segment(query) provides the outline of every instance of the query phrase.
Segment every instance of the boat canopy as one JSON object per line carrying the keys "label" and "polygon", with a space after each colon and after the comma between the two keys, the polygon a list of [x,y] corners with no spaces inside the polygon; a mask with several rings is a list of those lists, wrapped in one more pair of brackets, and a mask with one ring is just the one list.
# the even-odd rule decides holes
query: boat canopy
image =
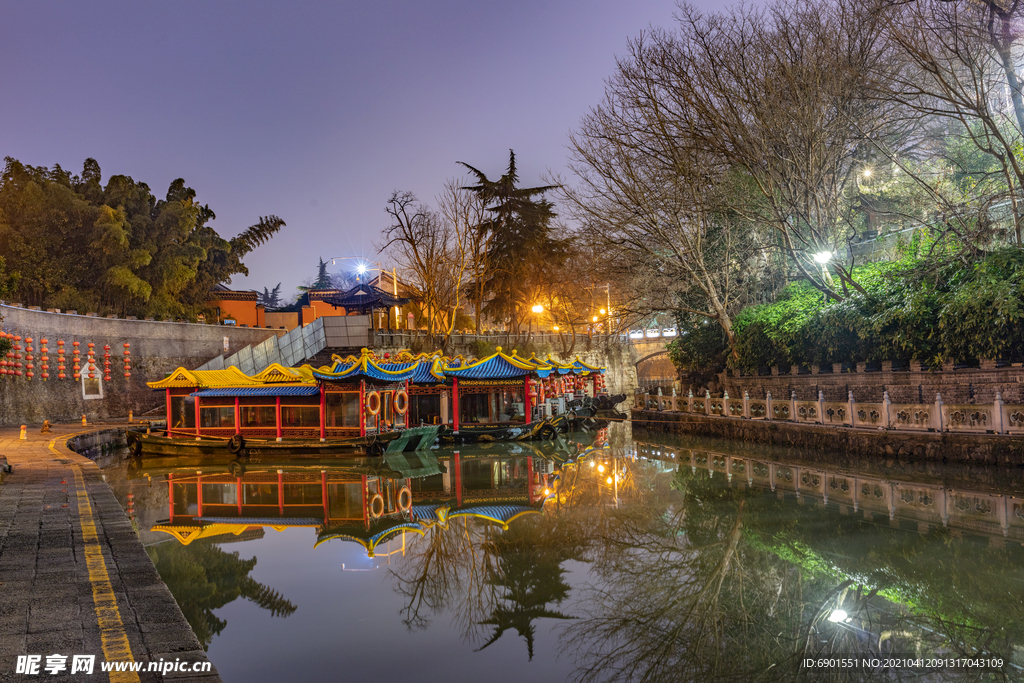
{"label": "boat canopy", "polygon": [[445,365],[444,370],[445,376],[477,380],[518,378],[534,374],[542,378],[546,377],[552,372],[552,367],[546,364],[538,365],[517,356],[515,351],[510,355],[504,354],[500,345],[494,354],[483,359],[467,363],[463,362],[461,366]]}
{"label": "boat canopy", "polygon": [[577,358],[570,363],[559,362],[549,356],[545,361],[534,355],[523,359],[514,350],[508,355],[498,346],[496,352],[482,359],[464,359],[460,356],[447,357],[438,352],[413,355],[403,351],[392,357],[380,358],[364,347],[359,356],[332,356],[332,364],[315,369],[308,365],[288,367],[275,363],[251,377],[234,366],[219,370],[199,371],[179,367],[164,379],[147,383],[153,390],[195,388],[193,396],[208,397],[253,396],[299,396],[316,394],[320,381],[351,381],[368,380],[380,383],[395,383],[408,382],[418,385],[441,384],[452,378],[480,381],[517,379],[532,376],[544,379],[550,376],[604,374],[605,368],[590,365]]}
{"label": "boat canopy", "polygon": [[[413,378],[414,372],[414,366],[407,364],[396,364],[384,363],[375,357],[369,350],[364,348],[359,358],[350,363],[343,361],[336,361],[331,368],[322,368],[312,373],[315,378],[335,381],[342,380],[357,380],[366,378],[380,382],[404,382]],[[389,366],[395,366],[401,369],[389,369]]]}

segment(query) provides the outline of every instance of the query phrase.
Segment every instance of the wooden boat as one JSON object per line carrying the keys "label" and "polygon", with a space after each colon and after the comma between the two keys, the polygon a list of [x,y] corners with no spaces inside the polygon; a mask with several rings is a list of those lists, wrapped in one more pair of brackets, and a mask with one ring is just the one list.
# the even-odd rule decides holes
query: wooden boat
{"label": "wooden boat", "polygon": [[222,438],[201,437],[197,439],[169,438],[165,435],[128,431],[126,435],[129,451],[136,456],[192,456],[240,458],[265,457],[313,457],[379,455],[383,453],[399,453],[427,449],[437,441],[439,425],[428,425],[375,435],[326,440],[300,439],[286,439],[279,441],[252,438],[247,439],[238,434],[228,439]]}

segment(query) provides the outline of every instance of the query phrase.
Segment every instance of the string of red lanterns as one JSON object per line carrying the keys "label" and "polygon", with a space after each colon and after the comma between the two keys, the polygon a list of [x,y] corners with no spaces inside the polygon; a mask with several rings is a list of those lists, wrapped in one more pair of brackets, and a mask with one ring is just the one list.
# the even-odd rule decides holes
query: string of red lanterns
{"label": "string of red lanterns", "polygon": [[[6,376],[17,377],[26,377],[29,381],[35,377],[38,363],[39,377],[44,381],[49,381],[51,374],[49,339],[45,338],[34,340],[31,336],[22,337],[14,333],[0,332],[0,340],[11,340],[10,350],[0,357],[0,379]],[[83,342],[73,341],[71,362],[72,366],[70,375],[76,382],[84,375],[92,379],[99,376],[98,360],[96,356],[95,344],[91,342],[85,344],[87,348],[85,363],[82,362],[80,346]],[[62,380],[70,377],[67,372],[66,341],[57,339],[57,355],[56,378]],[[111,369],[114,362],[110,345],[103,345],[103,381],[112,381]],[[123,342],[123,374],[126,379],[131,377],[131,360],[130,343]],[[32,345],[35,340],[39,345],[38,349]]]}

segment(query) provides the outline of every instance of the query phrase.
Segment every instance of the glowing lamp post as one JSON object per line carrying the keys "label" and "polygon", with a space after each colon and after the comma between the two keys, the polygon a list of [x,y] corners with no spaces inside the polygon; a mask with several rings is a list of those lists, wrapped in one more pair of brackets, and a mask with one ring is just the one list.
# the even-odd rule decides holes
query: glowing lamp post
{"label": "glowing lamp post", "polygon": [[827,268],[827,264],[833,257],[833,253],[830,251],[822,251],[813,255],[814,261],[819,264],[825,281],[830,285],[832,284],[832,278]]}

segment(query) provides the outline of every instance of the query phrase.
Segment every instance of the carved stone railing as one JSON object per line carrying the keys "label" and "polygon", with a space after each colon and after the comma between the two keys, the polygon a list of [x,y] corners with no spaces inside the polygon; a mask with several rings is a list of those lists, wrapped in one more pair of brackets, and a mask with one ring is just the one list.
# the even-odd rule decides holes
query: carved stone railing
{"label": "carved stone railing", "polygon": [[722,418],[782,421],[811,424],[911,431],[1007,434],[1024,434],[1024,405],[1004,404],[998,391],[992,404],[944,404],[941,395],[936,393],[935,403],[894,404],[890,402],[888,392],[884,392],[882,403],[856,402],[851,391],[846,402],[825,401],[820,391],[817,400],[797,400],[795,392],[787,399],[774,399],[769,391],[764,399],[751,399],[745,394],[742,399],[730,398],[727,393],[719,398],[706,393],[704,397],[651,395],[637,393],[633,407],[640,409],[699,414]]}

